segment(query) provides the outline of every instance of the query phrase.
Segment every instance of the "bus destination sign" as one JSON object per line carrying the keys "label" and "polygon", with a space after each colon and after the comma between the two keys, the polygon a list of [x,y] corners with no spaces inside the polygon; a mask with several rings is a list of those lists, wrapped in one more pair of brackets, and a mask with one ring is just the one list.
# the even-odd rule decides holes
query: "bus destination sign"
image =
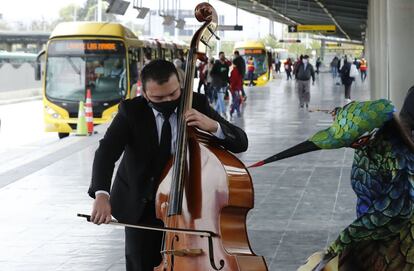
{"label": "bus destination sign", "polygon": [[67,54],[71,55],[84,54],[97,54],[116,53],[120,53],[125,52],[124,46],[121,42],[115,41],[110,41],[88,40],[60,40],[56,41],[52,41],[49,47],[48,54]]}

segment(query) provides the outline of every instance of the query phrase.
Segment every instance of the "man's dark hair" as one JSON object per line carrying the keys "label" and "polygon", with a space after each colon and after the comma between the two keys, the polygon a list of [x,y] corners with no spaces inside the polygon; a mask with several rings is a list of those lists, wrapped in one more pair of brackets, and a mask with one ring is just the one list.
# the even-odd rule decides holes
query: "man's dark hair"
{"label": "man's dark hair", "polygon": [[223,50],[222,52],[221,50],[219,53],[219,57],[221,54],[224,54]]}
{"label": "man's dark hair", "polygon": [[234,55],[235,55],[239,56],[240,54],[238,50],[236,50],[234,51]]}
{"label": "man's dark hair", "polygon": [[143,91],[146,91],[146,84],[149,80],[153,80],[154,81],[158,84],[160,85],[166,83],[173,74],[177,75],[177,79],[179,78],[178,73],[173,63],[165,60],[159,59],[150,62],[146,65],[144,67],[141,72],[141,78]]}

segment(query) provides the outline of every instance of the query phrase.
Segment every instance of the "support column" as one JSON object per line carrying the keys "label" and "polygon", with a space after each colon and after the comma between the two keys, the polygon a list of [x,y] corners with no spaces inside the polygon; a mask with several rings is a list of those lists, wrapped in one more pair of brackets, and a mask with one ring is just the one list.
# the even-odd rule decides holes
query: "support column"
{"label": "support column", "polygon": [[414,53],[412,47],[414,43],[414,17],[412,13],[414,9],[414,1],[410,0],[369,0],[367,38],[366,45],[366,49],[368,64],[368,78],[370,86],[372,99],[385,98],[389,99],[400,109],[404,98],[409,88],[414,85],[414,68],[413,59]]}
{"label": "support column", "polygon": [[321,41],[320,54],[320,56],[322,60],[323,62],[325,57],[326,42],[323,38]]}

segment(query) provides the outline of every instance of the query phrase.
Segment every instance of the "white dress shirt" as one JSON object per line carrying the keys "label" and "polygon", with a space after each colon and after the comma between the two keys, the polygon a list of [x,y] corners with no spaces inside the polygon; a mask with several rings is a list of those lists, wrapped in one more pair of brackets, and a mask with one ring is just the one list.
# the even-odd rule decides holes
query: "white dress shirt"
{"label": "white dress shirt", "polygon": [[[169,120],[171,127],[171,153],[173,154],[175,150],[177,135],[177,109],[175,109],[175,110],[171,115],[169,119]],[[164,119],[162,113],[152,108],[154,115],[156,123],[157,130],[158,136],[158,142],[160,142],[161,138],[162,127],[163,125]],[[217,121],[218,128],[216,132],[211,134],[220,139],[224,139],[225,137],[224,133],[223,132],[219,123]],[[95,196],[99,194],[105,194],[109,196],[108,192],[103,190],[99,190],[95,192]]]}

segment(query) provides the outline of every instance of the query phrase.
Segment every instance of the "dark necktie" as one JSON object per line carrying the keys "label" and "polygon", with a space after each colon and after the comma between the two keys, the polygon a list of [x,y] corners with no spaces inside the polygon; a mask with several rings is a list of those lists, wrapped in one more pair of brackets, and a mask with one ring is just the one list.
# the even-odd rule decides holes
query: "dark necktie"
{"label": "dark necktie", "polygon": [[170,157],[171,153],[171,146],[172,134],[171,127],[169,119],[172,113],[167,114],[163,113],[164,122],[163,123],[161,132],[159,160],[160,162],[160,167],[163,168]]}

